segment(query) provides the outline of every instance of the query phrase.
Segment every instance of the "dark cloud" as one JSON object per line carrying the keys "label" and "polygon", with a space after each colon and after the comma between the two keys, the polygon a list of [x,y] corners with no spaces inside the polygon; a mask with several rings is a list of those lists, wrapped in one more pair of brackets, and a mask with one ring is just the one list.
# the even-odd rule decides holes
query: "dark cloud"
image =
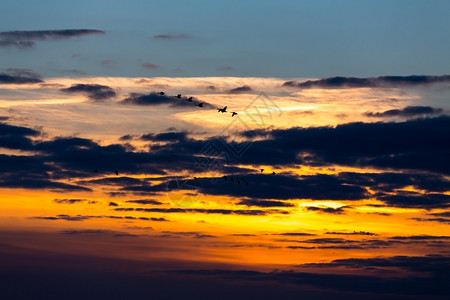
{"label": "dark cloud", "polygon": [[126,232],[98,229],[85,229],[83,230],[66,230],[60,231],[61,234],[70,235],[86,235],[90,236],[94,235],[95,236],[99,236],[108,235],[116,237],[138,237],[138,235],[132,234]]}
{"label": "dark cloud", "polygon": [[238,202],[237,204],[242,205],[250,206],[265,207],[294,207],[295,205],[291,203],[279,201],[267,200],[250,199],[246,199]]}
{"label": "dark cloud", "polygon": [[245,85],[243,86],[242,86],[235,88],[229,90],[229,93],[235,94],[244,93],[252,92],[253,90],[250,86],[246,85]]}
{"label": "dark cloud", "polygon": [[145,62],[147,63],[143,63],[141,66],[144,68],[151,69],[158,69],[159,67],[160,66],[152,63]]}
{"label": "dark cloud", "polygon": [[283,86],[302,88],[350,88],[373,87],[398,87],[405,86],[428,85],[439,83],[445,83],[450,82],[450,75],[435,76],[429,75],[412,75],[410,76],[385,76],[364,78],[348,77],[333,77],[316,80],[309,80],[304,82],[290,81],[285,82]]}
{"label": "dark cloud", "polygon": [[373,233],[364,231],[355,231],[351,232],[327,232],[324,234],[335,235],[357,235],[370,236],[374,236],[377,234]]}
{"label": "dark cloud", "polygon": [[86,29],[67,29],[65,30],[49,30],[27,31],[16,31],[0,32],[0,47],[5,46],[15,46],[18,48],[29,48],[35,46],[35,41],[40,40],[58,40],[81,36],[85,35],[98,34],[104,34],[105,32],[100,30]]}
{"label": "dark cloud", "polygon": [[366,116],[373,117],[410,117],[430,115],[439,114],[443,112],[443,108],[435,108],[428,106],[408,106],[402,109],[394,109],[381,112],[373,113],[375,112],[369,112],[365,113]]}
{"label": "dark cloud", "polygon": [[72,216],[65,214],[58,214],[60,215],[47,217],[42,216],[30,217],[33,219],[52,220],[57,220],[76,221],[83,221],[88,219],[97,218],[96,216],[86,216],[80,215]]}
{"label": "dark cloud", "polygon": [[403,207],[413,207],[426,208],[428,209],[433,208],[437,208],[446,207],[450,206],[450,195],[435,193],[428,193],[424,194],[420,193],[399,191],[397,194],[391,195],[386,195],[378,196],[378,199],[384,202],[390,206]]}
{"label": "dark cloud", "polygon": [[28,77],[35,78],[39,78],[42,76],[30,69],[24,68],[8,68],[7,67],[6,72],[11,75]]}
{"label": "dark cloud", "polygon": [[238,210],[222,209],[211,209],[189,208],[116,208],[115,211],[133,211],[146,212],[169,213],[198,213],[209,214],[240,215],[249,215],[254,216],[261,215],[265,215],[269,213],[276,213],[283,212],[275,210],[242,210],[236,209]]}
{"label": "dark cloud", "polygon": [[179,39],[183,39],[190,38],[190,36],[186,34],[172,35],[160,34],[162,35],[156,35],[152,37],[155,39],[170,40]]}
{"label": "dark cloud", "polygon": [[153,199],[139,199],[137,200],[128,200],[125,202],[130,203],[135,203],[143,205],[159,205],[163,204],[163,203],[157,200]]}
{"label": "dark cloud", "polygon": [[216,69],[219,71],[229,71],[233,70],[233,67],[229,66],[223,66]]}
{"label": "dark cloud", "polygon": [[246,197],[254,199],[276,199],[280,200],[297,199],[328,200],[359,200],[367,198],[368,194],[365,188],[353,185],[348,185],[336,175],[324,175],[324,174],[300,176],[263,174],[248,174],[244,176],[250,185],[242,184],[230,184],[229,180],[225,181],[223,178],[215,178],[214,184],[210,184],[210,179],[206,178],[199,178],[195,181],[201,186],[201,192],[206,194],[221,195],[228,195],[234,197]]}
{"label": "dark cloud", "polygon": [[305,208],[309,211],[313,211],[325,213],[336,214],[342,214],[346,213],[345,209],[348,208],[345,206],[336,208],[330,207],[320,207],[310,206]]}
{"label": "dark cloud", "polygon": [[0,47],[14,46],[20,49],[29,48],[33,47],[35,44],[35,42],[31,41],[23,41],[5,40],[0,40]]}
{"label": "dark cloud", "polygon": [[149,141],[170,142],[181,142],[186,140],[187,138],[188,133],[183,131],[179,132],[174,131],[176,132],[168,132],[157,134],[150,134],[152,133],[141,135],[141,140]]}
{"label": "dark cloud", "polygon": [[[124,104],[145,105],[155,105],[168,104],[172,107],[188,107],[200,109],[209,108],[215,108],[211,104],[201,101],[197,99],[193,98],[191,102],[186,100],[190,97],[184,97],[178,98],[174,96],[160,95],[159,93],[141,94],[133,93],[128,97],[120,102]],[[203,102],[203,108],[197,107],[195,106]]]}
{"label": "dark cloud", "polygon": [[283,233],[276,233],[275,235],[289,236],[293,236],[297,237],[298,236],[314,236],[315,234],[300,232],[287,232]]}
{"label": "dark cloud", "polygon": [[[281,129],[270,131],[253,131],[245,132],[243,136],[253,136],[257,135],[270,136],[267,139],[253,142],[243,157],[243,163],[258,165],[267,164],[290,164],[294,163],[316,165],[339,164],[357,166],[371,166],[394,169],[424,170],[446,174],[450,174],[450,129],[450,117],[443,116],[435,118],[420,119],[397,123],[392,122],[388,123],[351,123],[339,125],[335,127],[318,127]],[[229,143],[232,148],[239,149],[239,144]]]}
{"label": "dark cloud", "polygon": [[87,95],[89,99],[94,100],[103,100],[111,98],[116,96],[116,92],[111,87],[102,85],[94,84],[75,84],[68,88],[61,89],[62,92],[71,93],[83,93]]}
{"label": "dark cloud", "polygon": [[72,204],[84,202],[88,201],[85,199],[60,199],[56,198],[58,199],[53,199],[53,202],[60,204]]}
{"label": "dark cloud", "polygon": [[17,75],[11,75],[4,73],[0,73],[0,84],[23,84],[36,83],[40,83],[44,82],[40,79],[36,77],[25,76]]}

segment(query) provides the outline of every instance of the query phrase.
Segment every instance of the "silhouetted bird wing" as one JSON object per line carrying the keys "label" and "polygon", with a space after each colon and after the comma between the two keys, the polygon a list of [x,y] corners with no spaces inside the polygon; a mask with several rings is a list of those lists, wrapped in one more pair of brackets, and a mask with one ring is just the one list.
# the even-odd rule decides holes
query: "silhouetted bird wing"
{"label": "silhouetted bird wing", "polygon": [[260,169],[261,174],[264,170],[265,169]]}

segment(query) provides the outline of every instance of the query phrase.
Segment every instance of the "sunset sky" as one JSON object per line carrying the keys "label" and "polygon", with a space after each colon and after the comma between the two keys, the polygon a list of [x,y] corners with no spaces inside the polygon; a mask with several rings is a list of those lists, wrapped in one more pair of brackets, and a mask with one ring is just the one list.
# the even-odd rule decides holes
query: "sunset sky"
{"label": "sunset sky", "polygon": [[446,299],[450,294],[450,87],[450,1],[252,1],[20,1],[1,4],[0,15],[0,299],[10,299],[270,299]]}

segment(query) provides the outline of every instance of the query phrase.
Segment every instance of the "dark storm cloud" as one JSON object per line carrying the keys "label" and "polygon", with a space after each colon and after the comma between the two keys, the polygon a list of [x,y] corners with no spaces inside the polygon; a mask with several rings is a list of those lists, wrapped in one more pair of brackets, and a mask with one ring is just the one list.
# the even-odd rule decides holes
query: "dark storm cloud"
{"label": "dark storm cloud", "polygon": [[173,35],[161,34],[160,35],[156,35],[152,37],[155,39],[170,40],[179,39],[183,39],[190,38],[190,36],[186,34]]}
{"label": "dark storm cloud", "polygon": [[[279,172],[273,174],[234,166],[229,159],[222,159],[220,153],[209,154],[203,150],[212,144],[225,151],[238,148],[242,145],[225,137],[213,137],[202,140],[191,138],[184,132],[149,133],[140,138],[156,142],[149,151],[136,152],[125,145],[115,144],[103,146],[89,139],[70,137],[60,137],[48,140],[32,141],[31,137],[37,136],[40,132],[27,128],[0,123],[0,138],[8,137],[21,138],[21,143],[10,141],[4,144],[13,149],[37,151],[34,156],[0,156],[0,169],[8,171],[1,174],[3,184],[14,186],[34,186],[82,189],[84,184],[97,184],[109,186],[111,193],[128,192],[145,197],[171,190],[178,190],[184,182],[193,187],[193,191],[213,195],[225,195],[249,200],[241,204],[266,206],[288,204],[261,202],[266,201],[298,199],[325,200],[347,200],[378,199],[391,206],[426,208],[446,208],[450,201],[445,193],[448,189],[448,180],[444,175],[449,172],[450,139],[450,117],[429,118],[397,123],[352,123],[331,127],[297,128],[251,132],[259,137],[239,159],[239,164],[256,166],[261,165],[294,166],[303,165],[324,166],[337,164],[360,167],[379,167],[397,170],[381,173],[360,173],[344,172],[329,175],[321,174],[300,176]],[[228,181],[221,177],[213,178],[193,178],[197,172],[204,172],[206,167],[201,159],[206,157],[220,167],[217,171],[228,176]],[[153,178],[132,178],[121,174],[143,174],[168,175],[156,183]],[[56,179],[78,178],[77,185],[64,185],[55,181]],[[425,195],[398,191],[410,186],[426,191]],[[187,171],[190,176],[177,178],[169,175]],[[232,176],[236,179],[246,178],[239,183],[231,181]],[[91,179],[103,175],[115,175],[107,178]],[[371,194],[368,189],[376,192]]]}
{"label": "dark storm cloud", "polygon": [[252,92],[253,90],[250,86],[246,85],[239,87],[231,89],[230,91],[229,89],[229,93],[234,94],[245,93]]}
{"label": "dark storm cloud", "polygon": [[450,75],[435,76],[429,75],[413,75],[409,76],[385,76],[364,78],[350,77],[340,77],[340,76],[314,80],[309,80],[304,82],[290,81],[285,82],[283,86],[302,88],[351,88],[374,87],[399,87],[406,86],[429,85],[439,83],[445,83],[450,82]]}
{"label": "dark storm cloud", "polygon": [[[450,174],[450,117],[444,116],[438,118],[420,119],[397,123],[361,123],[363,122],[345,124],[334,127],[319,127],[280,129],[258,133],[270,137],[264,140],[253,142],[243,157],[242,162],[249,164],[290,164],[294,163],[316,165],[339,164],[357,166],[370,166],[395,169],[415,169]],[[234,148],[239,149],[239,144],[230,144]],[[254,130],[243,135],[255,134]]]}
{"label": "dark storm cloud", "polygon": [[216,178],[215,184],[211,184],[209,179],[198,178],[196,181],[201,187],[201,192],[206,194],[221,195],[228,195],[234,197],[247,197],[255,199],[276,199],[280,200],[297,199],[328,200],[360,200],[368,197],[367,190],[361,187],[348,185],[337,176],[320,174],[316,175],[299,176],[279,175],[274,176],[271,174],[249,174],[244,177],[248,181],[249,185],[232,183],[221,178]]}
{"label": "dark storm cloud", "polygon": [[326,268],[340,266],[338,267],[355,268],[361,268],[374,267],[387,268],[394,267],[416,272],[432,272],[438,274],[442,273],[449,275],[447,270],[444,270],[444,266],[450,265],[450,257],[447,257],[435,255],[430,255],[428,256],[418,257],[398,256],[382,258],[357,258],[341,259],[335,260],[330,263],[313,263],[301,265],[304,267],[317,267]]}
{"label": "dark storm cloud", "polygon": [[94,100],[103,100],[111,98],[116,96],[116,92],[111,87],[102,85],[94,84],[77,84],[75,85],[70,86],[72,87],[61,89],[60,91],[67,93],[82,93],[87,95],[89,99]]}
{"label": "dark storm cloud", "polygon": [[[202,276],[203,281],[210,277],[236,281],[248,281],[254,284],[258,281],[261,286],[270,282],[288,283],[299,286],[315,288],[322,292],[327,289],[334,293],[317,297],[311,296],[311,299],[361,299],[362,296],[369,299],[408,299],[419,298],[439,299],[446,296],[450,292],[447,283],[450,279],[449,269],[450,265],[450,257],[436,255],[420,257],[403,256],[380,258],[334,260],[330,263],[305,264],[298,266],[303,269],[314,268],[322,268],[324,272],[317,273],[293,271],[278,271],[267,273],[243,270],[191,270],[167,271],[171,273]],[[356,268],[361,269],[366,274],[340,274],[335,272],[335,267],[347,268],[352,271]],[[406,272],[400,273],[400,276],[384,276],[388,273],[393,271],[391,269],[412,271],[417,273]],[[379,269],[383,275],[370,275],[367,270]],[[262,295],[259,299],[277,299],[276,295],[265,298]],[[295,297],[299,298],[298,293],[294,293]],[[312,291],[308,289],[304,292]]]}
{"label": "dark storm cloud", "polygon": [[74,37],[78,37],[86,35],[97,34],[104,34],[105,32],[100,30],[86,29],[67,29],[65,30],[51,30],[29,31],[16,31],[0,32],[0,47],[5,46],[15,46],[18,48],[30,48],[35,45],[35,41],[40,40],[57,40],[66,39]]}
{"label": "dark storm cloud", "polygon": [[390,206],[403,207],[407,207],[432,208],[444,208],[450,206],[450,195],[435,193],[428,193],[424,194],[411,192],[406,192],[400,191],[393,195],[382,195],[377,198]]}
{"label": "dark storm cloud", "polygon": [[[195,98],[191,99],[193,101],[187,101],[188,97],[184,97],[178,98],[173,96],[162,95],[154,92],[149,94],[141,94],[133,93],[127,98],[121,101],[121,103],[125,104],[144,105],[142,106],[151,105],[155,105],[168,104],[172,107],[188,107],[200,109],[209,108],[214,108],[211,104],[201,101]],[[204,108],[195,107],[201,103],[203,103]]]}
{"label": "dark storm cloud", "polygon": [[408,106],[402,109],[395,109],[389,110],[382,112],[368,112],[363,115],[365,115],[371,117],[410,117],[430,115],[439,114],[443,112],[443,108],[435,108],[428,106]]}
{"label": "dark storm cloud", "polygon": [[0,84],[23,84],[36,83],[40,83],[44,82],[40,79],[36,77],[31,77],[28,75],[11,75],[4,73],[0,73]]}

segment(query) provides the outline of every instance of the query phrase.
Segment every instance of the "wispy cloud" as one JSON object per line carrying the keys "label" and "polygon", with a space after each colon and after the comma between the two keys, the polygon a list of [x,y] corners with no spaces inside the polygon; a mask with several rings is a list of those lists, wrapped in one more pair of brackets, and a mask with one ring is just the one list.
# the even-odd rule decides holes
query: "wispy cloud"
{"label": "wispy cloud", "polygon": [[439,83],[445,83],[450,82],[450,75],[435,76],[431,75],[413,75],[409,76],[386,76],[362,78],[354,77],[332,77],[315,80],[309,80],[304,82],[292,81],[287,81],[282,86],[302,88],[350,88],[373,87],[400,87],[405,86],[428,85]]}
{"label": "wispy cloud", "polygon": [[156,39],[168,40],[185,39],[190,38],[190,36],[186,34],[171,35],[169,34],[161,34],[159,35],[154,35],[153,38]]}
{"label": "wispy cloud", "polygon": [[105,34],[105,32],[100,30],[90,29],[64,29],[62,30],[49,30],[27,31],[14,31],[0,32],[0,46],[15,46],[18,48],[29,48],[34,46],[36,41],[55,40],[68,39],[74,37],[78,37],[86,35],[99,34]]}

